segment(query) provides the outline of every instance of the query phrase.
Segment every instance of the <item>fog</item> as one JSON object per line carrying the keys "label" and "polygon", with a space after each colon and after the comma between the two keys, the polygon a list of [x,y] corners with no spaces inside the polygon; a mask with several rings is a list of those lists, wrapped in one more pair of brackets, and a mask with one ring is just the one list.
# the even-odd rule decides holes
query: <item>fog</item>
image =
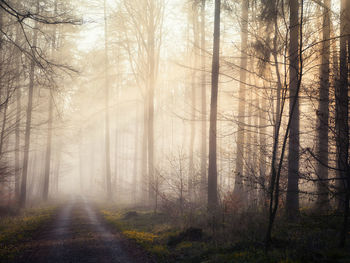
{"label": "fog", "polygon": [[206,211],[210,213],[217,209],[234,214],[250,210],[269,216],[268,241],[278,208],[293,219],[303,208],[324,211],[339,209],[347,222],[349,202],[348,52],[349,8],[337,1],[267,1],[131,0],[13,1],[1,1],[0,84],[0,189],[2,206],[31,207],[72,195],[78,195],[112,204],[168,211],[171,207],[182,216],[189,211]]}

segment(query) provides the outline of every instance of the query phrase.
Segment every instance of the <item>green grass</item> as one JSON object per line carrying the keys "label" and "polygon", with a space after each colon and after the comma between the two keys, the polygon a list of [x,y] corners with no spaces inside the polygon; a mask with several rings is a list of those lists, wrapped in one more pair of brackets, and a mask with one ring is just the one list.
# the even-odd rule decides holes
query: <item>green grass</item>
{"label": "green grass", "polygon": [[[298,223],[289,223],[282,220],[275,226],[273,237],[275,242],[267,255],[264,252],[263,240],[252,240],[248,232],[233,238],[234,241],[224,241],[224,238],[213,238],[209,232],[204,231],[204,236],[202,241],[183,241],[174,246],[168,246],[167,243],[170,238],[180,233],[181,229],[171,224],[169,218],[164,214],[151,211],[137,211],[137,216],[125,218],[126,210],[120,210],[111,207],[100,210],[106,220],[126,237],[133,240],[141,246],[155,258],[157,262],[181,262],[185,263],[194,262],[247,263],[293,263],[322,262],[337,263],[350,262],[350,253],[349,248],[342,250],[337,249],[337,229],[340,220],[332,216],[316,218],[312,215],[303,214]],[[227,229],[222,234],[227,236],[232,229]],[[260,230],[264,235],[264,228],[260,226]]]}
{"label": "green grass", "polygon": [[21,215],[2,218],[0,220],[0,259],[5,258],[10,259],[15,257],[22,249],[26,242],[28,242],[32,240],[34,234],[38,231],[41,226],[50,221],[55,213],[56,209],[55,207],[47,207],[43,208],[31,209],[24,211]]}
{"label": "green grass", "polygon": [[123,212],[111,209],[102,209],[101,212],[108,223],[113,226],[126,237],[134,241],[141,246],[155,258],[157,262],[163,263],[164,262],[223,262],[245,262],[247,252],[236,251],[234,254],[231,246],[223,247],[215,242],[213,242],[208,234],[205,234],[202,241],[183,241],[174,246],[167,246],[169,238],[178,234],[182,230],[177,227],[171,225],[167,216],[161,213],[155,213],[151,211],[137,211],[137,216],[129,218],[124,218],[125,211]]}

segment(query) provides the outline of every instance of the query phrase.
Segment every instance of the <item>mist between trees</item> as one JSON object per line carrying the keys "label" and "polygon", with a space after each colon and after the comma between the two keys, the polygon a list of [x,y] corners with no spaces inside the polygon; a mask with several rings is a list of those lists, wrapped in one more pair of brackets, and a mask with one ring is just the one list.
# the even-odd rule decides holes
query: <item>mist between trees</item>
{"label": "mist between trees", "polygon": [[3,207],[27,207],[77,193],[118,205],[147,208],[177,217],[183,226],[199,224],[198,214],[205,215],[204,226],[219,234],[222,221],[237,227],[243,215],[254,214],[264,228],[261,238],[267,251],[272,245],[275,224],[283,221],[298,222],[301,211],[325,215],[334,214],[339,220],[337,227],[338,246],[345,247],[348,230],[349,204],[350,194],[348,80],[349,76],[350,4],[345,0],[251,0],[247,1],[215,0],[98,0],[84,1],[32,0],[28,1],[2,0],[0,4],[0,181],[1,203]]}

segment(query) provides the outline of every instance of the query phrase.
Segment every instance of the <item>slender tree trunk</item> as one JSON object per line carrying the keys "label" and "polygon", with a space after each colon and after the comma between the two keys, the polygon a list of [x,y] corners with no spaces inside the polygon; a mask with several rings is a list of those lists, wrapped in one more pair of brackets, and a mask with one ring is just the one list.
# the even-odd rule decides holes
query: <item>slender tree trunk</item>
{"label": "slender tree trunk", "polygon": [[[259,203],[263,198],[263,194],[260,187],[259,183],[261,179],[261,178],[265,178],[264,176],[265,172],[262,171],[264,163],[266,162],[259,162],[259,151],[255,150],[260,148],[258,147],[260,146],[258,141],[259,137],[259,124],[260,118],[259,113],[259,109],[257,109],[259,106],[259,98],[258,100],[259,95],[256,91],[255,94],[255,98],[251,100],[254,107],[255,105],[253,114],[254,120],[253,136],[252,143],[253,143],[251,148],[253,157],[252,156],[253,174],[252,190],[254,199],[253,200],[253,209],[257,209],[260,204]],[[260,197],[260,193],[262,193],[261,195]]]}
{"label": "slender tree trunk", "polygon": [[323,15],[323,27],[322,32],[323,36],[320,73],[320,89],[319,96],[318,119],[318,125],[317,129],[318,133],[318,143],[317,154],[319,161],[317,165],[317,175],[320,180],[317,184],[317,190],[318,194],[317,201],[317,208],[324,211],[329,208],[328,187],[328,168],[325,166],[328,165],[328,143],[329,99],[329,90],[330,82],[329,80],[330,68],[330,14],[331,0],[324,0]]}
{"label": "slender tree trunk", "polygon": [[[286,211],[289,218],[293,219],[297,216],[299,209],[299,191],[298,187],[299,175],[299,128],[300,124],[299,115],[299,100],[297,92],[298,88],[299,70],[299,0],[289,0],[290,10],[290,32],[289,55],[289,64],[290,62],[289,71],[290,76],[289,83],[290,107],[291,124],[290,127],[288,160],[288,184],[287,188]],[[294,110],[293,108],[294,100],[295,102]]]}
{"label": "slender tree trunk", "polygon": [[148,96],[146,92],[144,100],[143,121],[143,128],[142,149],[142,162],[141,166],[142,178],[142,196],[146,201],[148,194],[148,186],[147,188],[148,182],[148,171],[147,167],[148,161],[148,133],[148,111],[147,106]]}
{"label": "slender tree trunk", "polygon": [[[252,161],[252,123],[253,115],[252,117],[253,110],[252,105],[253,107],[253,98],[252,87],[250,86],[247,90],[248,95],[246,100],[247,106],[247,115],[246,122],[248,126],[246,127],[248,127],[245,132],[245,138],[246,136],[245,143],[245,147],[243,150],[245,158],[244,163],[245,161],[246,171],[245,175],[246,177],[246,183],[245,188],[247,197],[246,198],[248,207],[251,207],[253,203],[252,202],[252,185],[254,173],[254,164]],[[254,70],[252,66],[253,61],[250,57],[249,64],[249,70],[253,72],[254,72]],[[249,76],[247,81],[249,86],[251,83],[251,77]]]}
{"label": "slender tree trunk", "polygon": [[[259,125],[258,123],[259,129],[259,179],[261,186],[262,190],[259,191],[259,196],[260,202],[263,206],[264,205],[266,200],[264,196],[267,178],[266,177],[266,154],[267,156],[266,147],[267,144],[266,139],[266,128],[267,124],[266,117],[267,110],[266,101],[264,97],[262,97],[260,101],[259,97],[259,93],[257,96],[257,105],[259,105]],[[265,83],[263,86],[267,88],[268,83]]]}
{"label": "slender tree trunk", "polygon": [[[33,101],[34,81],[35,67],[35,62],[32,60],[30,64],[29,77],[29,82],[28,101],[26,113],[26,120],[25,139],[24,150],[23,165],[21,185],[20,200],[20,207],[25,207],[27,198],[27,182],[28,170],[29,152],[30,148],[31,126],[32,117]],[[37,30],[35,30],[33,34],[33,46],[37,46]],[[37,10],[39,9],[37,6]]]}
{"label": "slender tree trunk", "polygon": [[[1,127],[0,140],[0,157],[3,153],[4,143],[6,128],[7,118],[8,104],[9,94],[9,90],[10,88],[8,84],[7,90],[4,97],[4,109],[2,123]],[[1,95],[0,98],[1,100]]]}
{"label": "slender tree trunk", "polygon": [[[15,119],[16,117],[15,128],[15,182],[15,199],[17,203],[19,201],[20,191],[20,168],[21,170],[20,163],[20,149],[21,139],[20,135],[21,113],[22,110],[21,107],[21,90],[20,86],[21,82],[21,75],[20,71],[21,65],[20,57],[21,55],[19,51],[17,51],[15,55],[16,57],[16,78],[17,76],[16,83],[16,114]],[[16,43],[19,43],[20,35],[20,29],[18,25],[16,28]]]}
{"label": "slender tree trunk", "polygon": [[349,50],[350,48],[349,39],[350,13],[350,5],[348,1],[344,0],[341,1],[340,32],[341,37],[340,40],[340,72],[340,79],[338,85],[336,85],[335,97],[336,101],[336,138],[337,158],[338,178],[337,182],[338,198],[338,210],[344,213],[343,224],[340,237],[340,247],[345,247],[345,243],[348,232],[349,201],[349,191],[350,175],[348,159],[349,159],[349,130],[348,115],[349,111],[348,102],[349,99],[348,94],[348,87],[349,83],[348,79],[349,73]]}
{"label": "slender tree trunk", "polygon": [[133,202],[136,204],[137,200],[137,183],[138,165],[138,159],[139,145],[138,147],[139,141],[139,132],[138,113],[138,108],[136,108],[135,128],[134,150],[134,155],[133,174],[132,193]]}
{"label": "slender tree trunk", "polygon": [[112,191],[111,174],[110,151],[110,122],[109,111],[110,113],[109,106],[109,88],[108,59],[108,36],[107,19],[106,0],[104,0],[104,22],[105,44],[105,109],[105,151],[106,179],[107,200],[110,201],[112,200]]}
{"label": "slender tree trunk", "polygon": [[196,99],[197,77],[198,55],[197,53],[199,44],[198,35],[198,7],[195,2],[193,5],[193,10],[190,11],[192,16],[193,24],[193,38],[194,36],[193,55],[194,57],[192,74],[191,93],[191,126],[190,137],[189,158],[189,162],[188,185],[188,195],[190,200],[193,200],[193,181],[195,172],[194,171],[194,150],[196,130],[195,120],[196,118]]}
{"label": "slender tree trunk", "polygon": [[49,105],[48,128],[47,144],[46,149],[46,154],[44,180],[44,184],[43,197],[44,201],[48,201],[49,189],[49,185],[51,166],[51,157],[52,137],[53,116],[53,103],[52,92],[50,88],[49,94],[50,92]]}
{"label": "slender tree trunk", "polygon": [[335,91],[336,101],[336,120],[337,142],[337,168],[339,169],[338,174],[339,180],[337,185],[339,194],[338,205],[339,210],[344,210],[344,204],[346,187],[345,182],[347,168],[348,156],[348,112],[348,73],[348,54],[347,50],[348,40],[347,36],[345,36],[348,32],[347,28],[349,24],[347,18],[347,1],[343,0],[341,2],[340,35],[342,36],[340,39],[340,58],[339,56],[340,63],[339,67],[340,79]]}
{"label": "slender tree trunk", "polygon": [[[45,166],[44,183],[43,197],[44,201],[48,200],[50,184],[51,161],[52,144],[53,120],[53,93],[52,88],[50,88],[49,93],[49,99],[48,120],[48,133],[47,137],[46,154]],[[54,28],[53,31],[53,35],[54,35],[52,44],[52,48],[51,52],[53,55],[56,44],[56,28]],[[56,15],[57,11],[57,1],[55,1],[54,4],[54,15]]]}
{"label": "slender tree trunk", "polygon": [[150,9],[148,31],[148,63],[149,71],[148,100],[148,163],[149,191],[149,201],[151,205],[155,201],[154,180],[154,119],[154,101],[155,79],[155,33],[154,8],[154,4],[153,0],[150,3]]}
{"label": "slender tree trunk", "polygon": [[[201,192],[200,196],[205,198],[207,186],[206,180],[207,170],[207,107],[206,102],[207,104],[206,81],[206,35],[205,33],[206,21],[205,17],[206,13],[206,0],[202,0],[201,3],[201,71],[202,69],[201,76],[201,111],[202,115],[201,130],[201,187],[200,192]],[[204,200],[204,198],[201,199]]]}
{"label": "slender tree trunk", "polygon": [[209,145],[209,157],[208,180],[208,212],[214,213],[216,209],[218,204],[217,181],[217,115],[218,89],[220,54],[220,22],[221,4],[221,0],[215,0],[215,7],[214,30],[213,50],[212,67],[212,75],[211,94],[210,117]]}
{"label": "slender tree trunk", "polygon": [[59,192],[59,179],[60,175],[61,159],[62,154],[61,152],[61,148],[60,141],[58,141],[57,145],[56,155],[57,157],[55,170],[54,175],[54,185],[56,196]]}
{"label": "slender tree trunk", "polygon": [[[271,173],[269,189],[269,219],[265,243],[265,249],[266,253],[269,250],[271,242],[271,234],[279,204],[280,196],[280,185],[281,173],[288,140],[293,120],[293,116],[298,105],[299,95],[302,81],[303,71],[303,58],[302,54],[303,32],[303,1],[302,3],[300,24],[298,24],[298,32],[300,32],[300,37],[296,39],[298,39],[298,46],[301,47],[297,49],[298,56],[298,66],[296,88],[294,97],[289,99],[293,100],[292,101],[290,109],[290,113],[288,117],[288,121],[286,129],[284,134],[280,157],[278,161],[278,167],[274,166],[277,162],[277,153],[278,141],[282,119],[283,114],[279,114],[279,122],[276,123],[275,135],[273,147],[273,154],[271,162]],[[283,113],[286,98],[287,97],[283,96],[281,111]],[[292,220],[296,215],[289,215]],[[276,68],[276,72],[278,72],[278,68]]]}
{"label": "slender tree trunk", "polygon": [[18,86],[16,89],[16,116],[15,137],[15,197],[17,202],[18,202],[20,193],[20,134],[21,114],[21,90],[19,86],[19,82],[18,81]]}
{"label": "slender tree trunk", "polygon": [[238,121],[237,142],[236,149],[237,153],[236,158],[236,168],[235,173],[236,177],[235,180],[234,193],[238,194],[244,201],[246,198],[244,191],[243,182],[243,172],[244,168],[243,164],[244,156],[244,151],[245,131],[244,133],[245,125],[245,100],[246,84],[247,57],[248,31],[248,18],[249,0],[242,0],[241,35],[241,50],[240,73],[240,78],[238,110]]}
{"label": "slender tree trunk", "polygon": [[[114,186],[114,195],[117,200],[120,195],[118,197],[119,189],[119,178],[120,174],[119,170],[120,164],[119,156],[120,146],[119,147],[120,135],[117,127],[115,135],[115,147],[114,145],[115,151],[115,156],[114,163],[115,171],[113,184]],[[118,127],[118,123],[117,121],[117,125]]]}

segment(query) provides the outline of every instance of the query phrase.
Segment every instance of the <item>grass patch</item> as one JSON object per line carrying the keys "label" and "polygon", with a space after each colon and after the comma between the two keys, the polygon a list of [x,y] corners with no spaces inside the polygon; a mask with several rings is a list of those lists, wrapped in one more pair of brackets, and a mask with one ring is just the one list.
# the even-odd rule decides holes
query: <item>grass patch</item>
{"label": "grass patch", "polygon": [[[182,229],[169,224],[169,218],[165,215],[161,213],[155,213],[152,211],[137,211],[137,215],[130,217],[125,217],[129,213],[125,211],[115,210],[110,208],[101,210],[103,216],[107,222],[129,239],[133,240],[142,247],[156,259],[156,262],[185,262],[232,262],[227,260],[238,257],[236,255],[232,255],[218,245],[211,241],[207,234],[202,240],[191,241],[187,240],[180,241],[173,246],[168,245],[169,241],[180,233]],[[219,256],[221,252],[223,255]]]}
{"label": "grass patch", "polygon": [[53,216],[56,209],[55,207],[47,207],[45,208],[31,209],[24,211],[21,215],[15,216],[11,216],[3,218],[0,218],[0,258],[7,259],[11,259],[15,257],[22,249],[23,245],[33,239],[33,234],[43,225],[49,221]]}
{"label": "grass patch", "polygon": [[299,223],[289,223],[281,220],[276,226],[274,232],[274,243],[269,253],[265,255],[263,242],[263,238],[258,239],[250,237],[258,230],[264,235],[265,228],[260,224],[258,229],[247,228],[250,231],[236,232],[240,229],[228,226],[215,237],[211,235],[210,230],[203,228],[203,237],[198,240],[181,240],[170,246],[169,240],[176,239],[184,233],[182,229],[169,222],[169,218],[164,214],[151,211],[134,211],[118,210],[114,208],[102,209],[103,217],[126,237],[135,241],[154,257],[157,262],[178,262],[189,263],[199,262],[212,263],[216,262],[225,263],[277,263],[338,262],[350,262],[349,248],[342,250],[337,249],[337,239],[336,230],[340,220],[325,216],[318,220],[311,215],[302,214]]}

